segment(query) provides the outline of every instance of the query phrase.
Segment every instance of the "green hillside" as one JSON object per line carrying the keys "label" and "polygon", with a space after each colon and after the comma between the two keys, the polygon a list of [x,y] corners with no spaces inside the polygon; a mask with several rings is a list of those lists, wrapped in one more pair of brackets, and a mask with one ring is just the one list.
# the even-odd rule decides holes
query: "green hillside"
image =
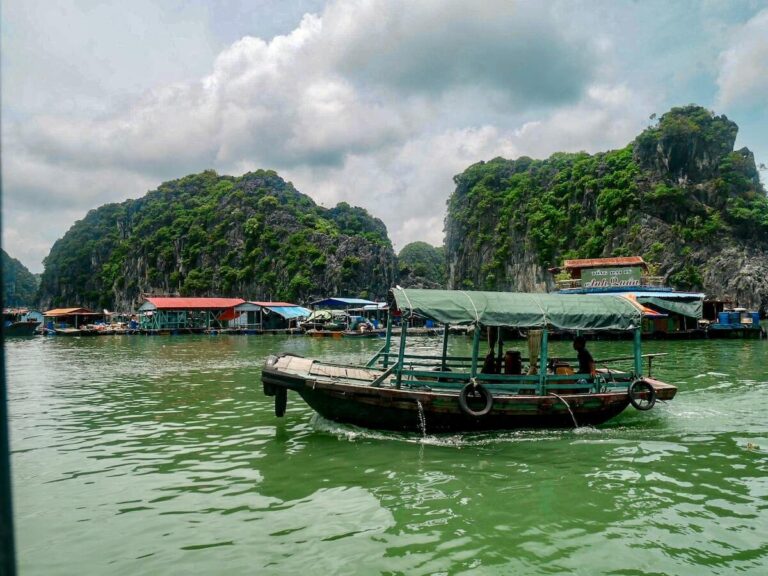
{"label": "green hillside", "polygon": [[337,294],[368,297],[383,297],[394,279],[395,259],[385,225],[362,209],[342,203],[331,209],[320,207],[272,171],[261,170],[238,177],[220,176],[211,170],[165,183],[142,198],[98,207],[76,223],[53,247],[45,262],[39,298],[48,305],[77,305],[129,309],[137,303],[143,293],[178,294],[188,296],[214,295],[302,302],[320,295]]}
{"label": "green hillside", "polygon": [[759,275],[766,266],[768,239],[768,199],[760,182],[753,155],[748,149],[733,150],[738,127],[724,116],[719,116],[696,105],[671,109],[623,149],[599,153],[557,153],[542,161],[524,157],[515,160],[497,159],[473,165],[455,178],[456,188],[448,203],[446,252],[452,273],[448,281],[455,288],[547,290],[554,286],[546,269],[568,258],[639,255],[656,264],[669,283],[681,289],[704,289],[713,296],[727,297],[747,305],[768,306],[768,279]]}

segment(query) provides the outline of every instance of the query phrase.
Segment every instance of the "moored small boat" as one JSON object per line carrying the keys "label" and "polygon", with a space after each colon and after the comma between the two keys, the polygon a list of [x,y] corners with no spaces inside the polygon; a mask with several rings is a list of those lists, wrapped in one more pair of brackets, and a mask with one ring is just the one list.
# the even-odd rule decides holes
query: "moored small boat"
{"label": "moored small boat", "polygon": [[32,319],[28,316],[29,312],[27,309],[3,309],[3,333],[4,337],[10,337],[33,336],[37,333],[37,329],[41,322],[37,320]]}
{"label": "moored small boat", "polygon": [[5,337],[24,336],[34,336],[40,323],[41,322],[30,320],[22,320],[18,321],[6,323],[3,328],[3,333]]}
{"label": "moored small boat", "polygon": [[[390,292],[390,319],[384,347],[364,366],[334,364],[286,354],[269,357],[261,373],[265,394],[275,397],[275,413],[281,417],[285,411],[288,389],[297,392],[318,414],[335,421],[373,428],[430,432],[578,426],[601,424],[622,412],[630,404],[643,411],[653,407],[657,399],[671,400],[678,389],[644,374],[640,340],[642,309],[633,302],[620,296],[497,293],[438,290],[395,289]],[[566,363],[548,357],[548,335],[549,331],[626,330],[634,332],[632,369],[622,371],[605,368],[588,373],[578,373]],[[396,352],[392,350],[392,317],[429,319],[444,325],[475,325],[472,355],[467,358],[447,355],[447,328],[444,332],[442,355],[407,353],[407,324],[404,320]],[[529,357],[512,356],[508,363],[500,337],[503,328],[529,330]],[[483,364],[479,358],[481,327],[497,335],[489,340],[492,348]]]}

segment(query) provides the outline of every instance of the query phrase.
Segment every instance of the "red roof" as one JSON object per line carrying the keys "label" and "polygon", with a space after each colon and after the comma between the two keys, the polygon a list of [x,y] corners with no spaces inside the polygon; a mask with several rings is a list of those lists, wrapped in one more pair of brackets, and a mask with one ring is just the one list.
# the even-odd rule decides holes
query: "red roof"
{"label": "red roof", "polygon": [[250,302],[263,307],[294,307],[299,306],[292,303],[282,302]]}
{"label": "red roof", "polygon": [[641,256],[634,256],[630,257],[617,257],[605,258],[583,259],[566,260],[562,268],[569,269],[576,269],[621,266],[627,266],[640,265],[647,268],[647,265]]}
{"label": "red roof", "polygon": [[232,308],[233,307],[246,302],[242,299],[238,298],[194,298],[172,297],[149,297],[145,299],[152,304],[158,309],[174,310],[181,309],[187,310],[194,309],[203,310]]}
{"label": "red roof", "polygon": [[58,308],[56,309],[52,309],[45,312],[43,316],[58,317],[73,315],[96,315],[101,316],[101,313],[96,313],[89,309],[85,308]]}

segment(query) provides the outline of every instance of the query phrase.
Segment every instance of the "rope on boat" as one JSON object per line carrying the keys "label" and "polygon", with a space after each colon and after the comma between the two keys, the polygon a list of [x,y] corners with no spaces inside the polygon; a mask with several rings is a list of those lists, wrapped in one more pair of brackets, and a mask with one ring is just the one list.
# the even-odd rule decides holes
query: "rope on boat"
{"label": "rope on boat", "polygon": [[554,396],[564,403],[573,420],[575,428],[579,428],[574,414],[570,406],[564,398],[563,398],[559,395],[553,392],[549,392],[550,395]]}
{"label": "rope on boat", "polygon": [[413,306],[407,294],[406,290],[401,288],[402,289],[400,289],[403,295],[406,299],[410,310],[411,316],[413,313]]}
{"label": "rope on boat", "polygon": [[[464,291],[459,291],[468,298],[474,310],[476,322],[477,323],[479,324],[480,320],[479,319],[479,313],[477,309],[471,296]],[[479,329],[478,325],[475,329]]]}

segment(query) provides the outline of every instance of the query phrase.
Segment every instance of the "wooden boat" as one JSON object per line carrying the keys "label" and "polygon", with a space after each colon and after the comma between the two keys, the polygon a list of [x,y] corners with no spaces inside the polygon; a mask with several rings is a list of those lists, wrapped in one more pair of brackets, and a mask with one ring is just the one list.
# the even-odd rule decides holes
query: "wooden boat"
{"label": "wooden boat", "polygon": [[323,338],[375,338],[385,336],[386,332],[385,330],[374,329],[364,330],[320,330],[312,329],[306,331],[305,334],[310,337]]}
{"label": "wooden boat", "polygon": [[29,320],[18,320],[16,321],[9,321],[4,324],[3,329],[3,333],[4,337],[34,336],[40,323],[39,321]]}
{"label": "wooden boat", "polygon": [[3,309],[3,336],[8,337],[31,336],[35,335],[40,322],[29,318],[27,309]]}
{"label": "wooden boat", "polygon": [[66,336],[70,337],[81,336],[98,336],[100,331],[90,328],[84,327],[76,328],[68,327],[66,328],[55,328],[54,331],[55,335],[60,336]]}
{"label": "wooden boat", "polygon": [[[275,398],[275,415],[284,416],[288,389],[297,392],[312,408],[327,419],[371,428],[428,432],[567,427],[602,424],[620,413],[631,404],[642,411],[653,407],[657,399],[672,400],[678,389],[644,374],[641,347],[641,307],[621,296],[499,293],[394,288],[390,294],[390,315],[408,319],[416,317],[433,320],[445,326],[441,356],[407,353],[407,321],[403,323],[396,352],[392,350],[391,317],[386,340],[381,350],[363,367],[329,363],[287,354],[267,358],[262,374],[264,393]],[[624,330],[633,332],[632,368],[623,372],[603,367],[595,375],[574,373],[564,361],[548,357],[548,333],[553,330],[570,332]],[[512,363],[498,374],[480,370],[480,329],[475,329],[471,357],[448,356],[447,351],[447,326],[464,324],[487,329],[493,334],[503,334],[502,328],[529,330],[529,357],[521,359],[517,369]],[[504,357],[502,341],[491,339],[493,367]],[[528,362],[528,370],[520,370],[523,360]]]}

